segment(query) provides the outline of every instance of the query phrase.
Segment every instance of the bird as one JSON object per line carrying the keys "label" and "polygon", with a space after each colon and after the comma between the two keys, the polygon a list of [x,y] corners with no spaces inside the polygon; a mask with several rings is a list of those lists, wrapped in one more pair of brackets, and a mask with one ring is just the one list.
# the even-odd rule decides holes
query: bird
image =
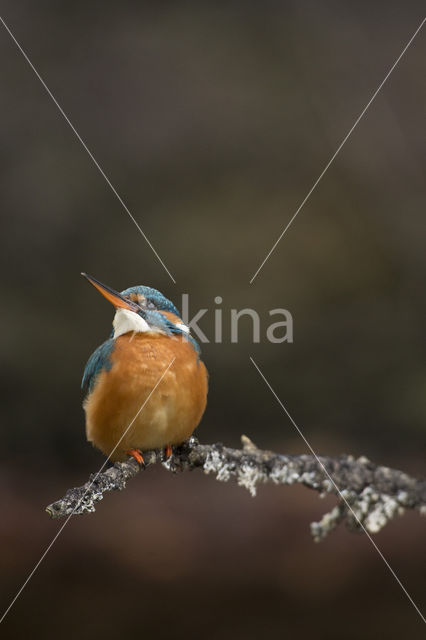
{"label": "bird", "polygon": [[85,393],[83,404],[86,420],[86,438],[113,462],[126,460],[131,455],[140,465],[144,464],[143,451],[163,448],[167,459],[172,453],[172,447],[181,444],[190,437],[199,423],[206,408],[208,388],[208,372],[202,360],[199,346],[173,303],[156,289],[141,285],[128,288],[119,293],[88,274],[81,273],[115,308],[112,334],[90,356],[83,373],[82,388]]}

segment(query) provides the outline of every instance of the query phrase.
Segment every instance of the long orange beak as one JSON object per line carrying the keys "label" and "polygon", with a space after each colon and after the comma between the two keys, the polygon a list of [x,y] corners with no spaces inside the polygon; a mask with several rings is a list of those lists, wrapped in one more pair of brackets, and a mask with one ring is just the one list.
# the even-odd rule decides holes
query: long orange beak
{"label": "long orange beak", "polygon": [[83,272],[80,274],[85,277],[103,296],[117,308],[122,308],[137,312],[141,309],[135,302],[131,301],[123,296],[118,292],[107,286],[103,284],[95,278]]}

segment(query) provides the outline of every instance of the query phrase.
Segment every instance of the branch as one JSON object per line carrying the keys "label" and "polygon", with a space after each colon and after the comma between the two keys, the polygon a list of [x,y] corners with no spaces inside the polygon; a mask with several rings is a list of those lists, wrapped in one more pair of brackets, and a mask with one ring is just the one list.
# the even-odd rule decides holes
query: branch
{"label": "branch", "polygon": [[[175,449],[171,458],[165,462],[163,452],[159,450],[143,452],[145,465],[141,466],[132,458],[124,462],[117,462],[105,471],[91,476],[89,481],[81,487],[69,489],[64,497],[46,508],[47,513],[54,518],[94,512],[96,503],[101,500],[105,492],[124,489],[127,481],[139,472],[156,463],[162,463],[164,467],[174,473],[199,469],[207,474],[213,473],[219,481],[236,480],[238,485],[247,488],[254,497],[258,484],[267,483],[289,485],[298,483],[315,490],[323,497],[327,494],[338,495],[338,504],[318,522],[311,523],[311,532],[315,541],[320,541],[342,521],[352,531],[360,531],[363,527],[370,533],[376,533],[392,518],[403,513],[405,509],[416,509],[426,515],[426,480],[413,478],[400,471],[376,465],[364,457],[354,459],[351,455],[338,458],[320,457],[321,465],[312,455],[288,456],[258,449],[246,436],[242,436],[243,449],[239,450],[225,447],[221,444],[203,445],[194,437]],[[326,474],[321,463],[335,482],[335,486]]]}

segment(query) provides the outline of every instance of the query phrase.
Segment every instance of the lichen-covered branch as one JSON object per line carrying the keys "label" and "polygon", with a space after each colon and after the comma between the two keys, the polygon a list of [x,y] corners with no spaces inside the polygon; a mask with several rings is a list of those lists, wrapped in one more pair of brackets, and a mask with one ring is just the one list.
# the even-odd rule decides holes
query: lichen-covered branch
{"label": "lichen-covered branch", "polygon": [[350,531],[358,531],[364,528],[370,533],[376,533],[390,520],[407,509],[416,509],[426,514],[426,480],[413,478],[403,472],[374,464],[364,457],[354,459],[351,455],[338,458],[321,457],[317,460],[313,455],[288,456],[258,449],[246,436],[242,436],[243,449],[231,449],[220,444],[202,445],[194,437],[175,449],[170,459],[165,461],[163,451],[148,451],[143,454],[145,465],[141,466],[132,458],[125,462],[118,462],[101,473],[93,475],[84,486],[67,490],[66,496],[46,508],[47,513],[54,518],[94,512],[96,503],[101,500],[105,492],[124,489],[126,482],[140,471],[158,462],[174,473],[198,469],[207,474],[214,474],[219,481],[235,480],[238,485],[249,490],[252,496],[256,495],[257,485],[267,482],[286,485],[299,483],[319,492],[320,496],[335,494],[338,498],[338,504],[318,522],[311,523],[311,532],[316,541],[321,540],[341,522],[345,522]]}

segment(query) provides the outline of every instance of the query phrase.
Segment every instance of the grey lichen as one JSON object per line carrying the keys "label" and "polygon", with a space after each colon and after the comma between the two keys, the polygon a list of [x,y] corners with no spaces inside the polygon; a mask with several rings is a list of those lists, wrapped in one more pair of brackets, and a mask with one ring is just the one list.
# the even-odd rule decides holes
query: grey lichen
{"label": "grey lichen", "polygon": [[143,453],[145,465],[141,466],[132,458],[125,462],[119,462],[100,473],[93,475],[85,485],[67,491],[63,498],[48,506],[46,511],[53,518],[57,518],[94,512],[96,503],[100,501],[105,492],[124,489],[126,482],[140,471],[156,463],[162,463],[165,468],[173,473],[199,469],[208,474],[214,474],[218,481],[225,482],[233,480],[240,486],[247,489],[252,496],[256,496],[258,485],[268,483],[285,485],[300,484],[317,491],[321,498],[330,493],[338,496],[338,504],[318,522],[311,523],[311,530],[314,540],[319,541],[323,539],[343,521],[351,532],[364,529],[369,533],[377,533],[394,517],[403,513],[405,509],[415,509],[422,513],[426,513],[426,480],[413,478],[400,471],[374,465],[365,457],[355,459],[351,456],[343,456],[337,459],[324,457],[318,458],[311,455],[289,456],[259,449],[247,436],[242,436],[242,449],[225,448],[222,444],[203,445],[194,437],[175,449],[171,458],[165,461],[163,451],[149,451]]}

